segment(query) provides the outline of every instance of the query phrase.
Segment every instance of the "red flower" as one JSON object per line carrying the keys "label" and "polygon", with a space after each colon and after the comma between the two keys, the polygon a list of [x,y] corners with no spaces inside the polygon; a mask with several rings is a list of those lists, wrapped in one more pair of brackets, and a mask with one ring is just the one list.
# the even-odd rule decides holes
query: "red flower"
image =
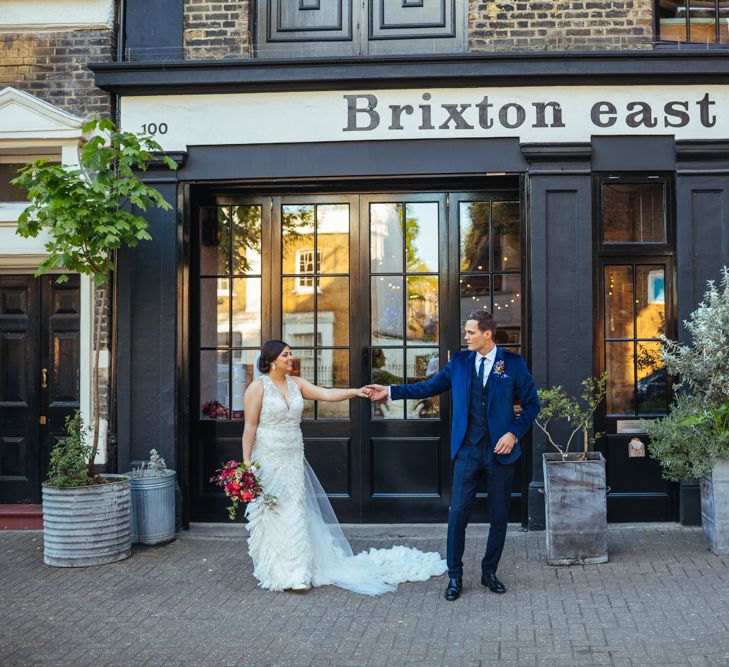
{"label": "red flower", "polygon": [[242,494],[242,499],[244,502],[248,502],[252,500],[255,496],[250,492],[245,490]]}

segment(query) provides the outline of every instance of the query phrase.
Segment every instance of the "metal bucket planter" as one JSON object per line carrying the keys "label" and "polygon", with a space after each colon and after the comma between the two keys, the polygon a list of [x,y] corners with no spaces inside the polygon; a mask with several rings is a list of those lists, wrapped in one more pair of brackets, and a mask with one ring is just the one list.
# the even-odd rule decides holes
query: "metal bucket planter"
{"label": "metal bucket planter", "polygon": [[561,565],[603,563],[608,561],[607,540],[607,517],[605,460],[600,453],[590,452],[584,461],[584,454],[570,454],[564,462],[560,454],[543,454],[543,463],[545,494],[547,561],[551,565]]}
{"label": "metal bucket planter", "polygon": [[151,545],[165,543],[175,539],[175,522],[176,476],[175,471],[167,469],[163,475],[156,475],[132,476],[131,481],[132,509],[131,529],[133,542]]}
{"label": "metal bucket planter", "polygon": [[47,565],[61,567],[77,567],[106,564],[125,559],[131,554],[130,523],[131,499],[129,478],[121,475],[103,475],[114,482],[70,488],[43,487],[44,561]]}
{"label": "metal bucket planter", "polygon": [[723,459],[715,462],[709,474],[701,480],[701,504],[702,524],[705,538],[708,546],[712,552],[718,555],[729,555],[729,459]]}

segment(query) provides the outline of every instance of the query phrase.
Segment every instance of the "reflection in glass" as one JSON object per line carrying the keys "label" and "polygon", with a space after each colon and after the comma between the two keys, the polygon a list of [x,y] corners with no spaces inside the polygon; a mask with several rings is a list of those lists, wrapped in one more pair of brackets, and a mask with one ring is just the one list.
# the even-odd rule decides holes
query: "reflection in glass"
{"label": "reflection in glass", "polygon": [[349,277],[324,277],[317,278],[317,330],[320,335],[321,346],[345,346],[349,344]]}
{"label": "reflection in glass", "polygon": [[518,274],[510,275],[493,275],[493,308],[492,312],[498,327],[495,339],[496,344],[520,343],[521,313],[521,280]]}
{"label": "reflection in glass", "polygon": [[605,330],[605,336],[609,338],[634,338],[634,327],[633,266],[626,266],[612,265],[604,267],[604,276]]}
{"label": "reflection in glass", "polygon": [[460,306],[461,328],[465,325],[466,315],[469,311],[485,309],[490,312],[491,305],[490,278],[488,275],[479,276],[469,275],[462,275],[460,279]]}
{"label": "reflection in glass", "polygon": [[486,271],[490,269],[489,256],[489,234],[490,202],[462,202],[459,209],[460,229],[460,271]]}
{"label": "reflection in glass", "polygon": [[211,419],[210,415],[203,414],[203,410],[214,407],[213,401],[220,403],[223,409],[223,414],[216,417],[220,419],[229,419],[229,365],[230,351],[202,350],[200,354],[200,419]]}
{"label": "reflection in glass", "polygon": [[439,314],[438,309],[438,276],[424,276],[420,277],[407,277],[407,337],[409,343],[416,344],[433,343],[438,341]]}
{"label": "reflection in glass", "polygon": [[[393,349],[371,348],[371,378],[373,383],[384,385],[403,384],[403,348]],[[404,419],[403,401],[392,401],[388,399],[381,404],[372,403],[372,419]]]}
{"label": "reflection in glass", "polygon": [[428,203],[406,203],[406,228],[405,226],[407,272],[414,273],[438,272],[438,204],[434,202]]}
{"label": "reflection in glass", "polygon": [[[435,375],[439,370],[439,353],[437,348],[411,348],[406,351],[406,383],[413,383],[423,381]],[[406,404],[406,415],[408,419],[439,418],[439,395],[425,399],[407,399]]]}
{"label": "reflection in glass", "polygon": [[719,32],[719,43],[725,43],[729,42],[729,34],[727,26],[729,19],[729,4],[724,0],[720,0],[717,26],[717,4],[712,0],[660,0],[660,40],[665,41],[686,42],[702,44],[711,44],[717,42],[717,27]]}
{"label": "reflection in glass", "polygon": [[664,200],[664,185],[660,183],[604,183],[603,188],[603,243],[666,243]]}
{"label": "reflection in glass", "polygon": [[300,278],[282,278],[282,338],[294,345],[295,335],[304,332],[314,334],[314,297],[313,290],[302,292],[298,282]]}
{"label": "reflection in glass", "polygon": [[[349,350],[343,349],[323,349],[319,352],[317,378],[317,385],[325,387],[348,388],[350,383],[349,370]],[[349,419],[350,401],[334,402],[318,401],[317,416],[324,419]]]}
{"label": "reflection in glass", "polygon": [[634,389],[634,353],[633,342],[606,342],[606,369],[608,374],[607,381],[607,414],[634,414],[634,403],[633,399]]}
{"label": "reflection in glass", "polygon": [[319,254],[320,272],[325,273],[349,273],[349,204],[328,204],[317,206],[316,210],[317,218],[317,249]]}
{"label": "reflection in glass", "polygon": [[661,354],[663,345],[660,341],[650,342],[637,342],[637,382],[636,386],[637,408],[638,414],[665,414],[668,410],[668,389],[667,372]]}
{"label": "reflection in glass", "polygon": [[636,325],[638,338],[656,338],[665,333],[665,276],[663,266],[638,265],[636,269]]}
{"label": "reflection in glass", "polygon": [[403,277],[381,276],[372,276],[371,281],[371,342],[376,345],[400,342],[403,338]]}
{"label": "reflection in glass", "polygon": [[[291,342],[291,348],[294,356],[293,363],[293,369],[291,375],[304,378],[315,385],[315,366],[316,350],[304,348],[295,348]],[[315,401],[308,399],[304,399],[304,410],[302,415],[302,419],[311,420],[315,418],[315,409],[314,407]]]}
{"label": "reflection in glass", "polygon": [[258,374],[255,367],[259,354],[259,350],[232,350],[232,386],[231,419],[244,419],[244,399],[245,393],[248,387]]}
{"label": "reflection in glass", "polygon": [[261,343],[261,278],[235,278],[232,280],[233,288],[232,331],[232,347],[260,347]]}
{"label": "reflection in glass", "polygon": [[233,239],[232,272],[239,275],[246,274],[261,274],[261,211],[259,205],[233,206],[232,213]]}
{"label": "reflection in glass", "polygon": [[200,347],[216,347],[229,345],[229,278],[200,278]]}
{"label": "reflection in glass", "polygon": [[230,209],[226,207],[205,207],[200,210],[201,224],[200,269],[201,275],[225,275],[229,273],[230,228]]}
{"label": "reflection in glass", "polygon": [[370,245],[371,273],[403,272],[403,236],[402,232],[403,218],[403,205],[396,203],[370,204]]}
{"label": "reflection in glass", "polygon": [[521,265],[520,248],[520,224],[519,201],[513,202],[494,202],[492,211],[493,219],[493,259],[495,271],[506,271],[519,270]]}
{"label": "reflection in glass", "polygon": [[[284,205],[281,210],[282,230],[282,273],[287,274],[313,273],[313,265],[315,246],[315,232],[314,205]],[[311,254],[311,271],[303,271],[301,262],[306,262],[308,257],[307,252]]]}

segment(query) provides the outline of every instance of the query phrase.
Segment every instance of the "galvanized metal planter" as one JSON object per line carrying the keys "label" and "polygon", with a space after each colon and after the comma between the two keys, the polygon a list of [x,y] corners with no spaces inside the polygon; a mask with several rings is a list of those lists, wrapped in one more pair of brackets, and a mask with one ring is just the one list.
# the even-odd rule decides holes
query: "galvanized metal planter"
{"label": "galvanized metal planter", "polygon": [[109,483],[69,488],[59,488],[43,485],[44,561],[47,565],[59,567],[77,567],[106,564],[128,558],[131,552],[130,524],[131,499],[129,478],[121,475],[103,475],[108,479],[115,480]]}
{"label": "galvanized metal planter", "polygon": [[175,522],[176,476],[175,471],[167,469],[164,475],[131,476],[132,511],[131,526],[132,541],[144,544],[159,544],[175,540]]}
{"label": "galvanized metal planter", "polygon": [[570,454],[564,462],[560,454],[543,454],[543,463],[545,494],[547,561],[550,565],[561,565],[603,563],[608,561],[607,538],[607,514],[605,460],[601,453],[590,452],[584,461],[584,454]]}
{"label": "galvanized metal planter", "polygon": [[710,473],[701,480],[701,505],[702,523],[705,539],[712,552],[718,555],[729,555],[729,459],[723,459],[715,462]]}

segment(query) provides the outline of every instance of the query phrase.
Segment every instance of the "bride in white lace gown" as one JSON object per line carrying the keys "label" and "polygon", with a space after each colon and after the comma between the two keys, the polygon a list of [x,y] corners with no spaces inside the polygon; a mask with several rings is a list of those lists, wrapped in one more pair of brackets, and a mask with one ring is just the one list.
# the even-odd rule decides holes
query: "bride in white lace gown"
{"label": "bride in white lace gown", "polygon": [[340,401],[356,397],[368,398],[366,389],[326,389],[318,387],[301,378],[291,376],[293,356],[288,346],[281,341],[269,341],[262,347],[259,364],[263,376],[251,383],[245,394],[245,426],[243,438],[243,460],[247,463],[254,461],[260,465],[259,478],[266,492],[278,497],[275,510],[255,500],[246,509],[249,553],[253,561],[254,575],[262,588],[278,591],[287,589],[300,590],[330,584],[365,594],[376,595],[395,590],[399,582],[422,581],[445,572],[446,564],[437,552],[425,553],[413,548],[397,546],[387,549],[374,549],[354,555],[339,525],[326,495],[304,457],[304,446],[300,423],[305,400]]}

